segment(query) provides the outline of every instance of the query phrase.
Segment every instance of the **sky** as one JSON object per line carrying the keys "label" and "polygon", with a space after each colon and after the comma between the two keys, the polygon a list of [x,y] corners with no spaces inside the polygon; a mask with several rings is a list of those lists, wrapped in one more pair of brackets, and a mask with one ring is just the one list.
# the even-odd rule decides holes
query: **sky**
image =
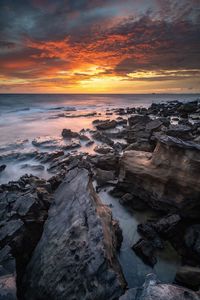
{"label": "sky", "polygon": [[200,93],[200,0],[56,0],[0,0],[0,93]]}

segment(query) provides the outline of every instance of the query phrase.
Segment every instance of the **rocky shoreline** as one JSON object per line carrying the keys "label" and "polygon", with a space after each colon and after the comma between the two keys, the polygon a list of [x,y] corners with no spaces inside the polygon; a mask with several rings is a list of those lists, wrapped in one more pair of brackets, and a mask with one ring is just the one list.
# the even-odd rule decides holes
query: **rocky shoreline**
{"label": "rocky shoreline", "polygon": [[[17,181],[0,185],[1,224],[0,228],[0,299],[67,299],[71,300],[80,299],[102,300],[127,299],[164,299],[200,299],[200,145],[200,105],[198,101],[183,103],[176,101],[162,104],[153,104],[148,108],[128,108],[110,109],[105,112],[106,118],[102,118],[96,113],[92,113],[99,118],[92,121],[94,129],[84,129],[79,132],[64,128],[59,139],[39,138],[32,141],[35,151],[10,153],[0,157],[0,173],[5,172],[7,162],[14,158],[22,163],[24,169],[43,171],[45,167],[50,175],[48,181],[32,175],[24,175]],[[181,257],[181,265],[172,284],[161,283],[154,275],[149,275],[143,287],[126,290],[126,282],[117,256],[123,237],[118,222],[113,219],[111,209],[103,204],[97,193],[106,186],[112,187],[111,194],[119,199],[120,203],[129,209],[143,211],[149,208],[157,212],[158,217],[138,225],[138,231],[141,237],[131,248],[147,264],[154,266],[157,262],[157,252],[163,250],[168,241]],[[82,152],[92,145],[93,153]],[[28,164],[26,160],[32,158],[35,163]]]}

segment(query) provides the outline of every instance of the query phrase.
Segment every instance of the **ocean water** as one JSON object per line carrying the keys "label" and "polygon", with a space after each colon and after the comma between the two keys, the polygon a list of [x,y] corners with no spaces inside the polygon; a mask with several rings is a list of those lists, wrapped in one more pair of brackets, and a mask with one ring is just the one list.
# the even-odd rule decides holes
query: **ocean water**
{"label": "ocean water", "polygon": [[144,95],[140,94],[128,95],[93,95],[54,94],[0,94],[0,145],[13,142],[18,139],[32,139],[38,136],[55,135],[60,135],[61,130],[64,128],[68,128],[77,131],[82,129],[91,127],[91,121],[97,117],[69,118],[62,117],[61,113],[77,115],[78,114],[85,114],[91,112],[96,112],[100,113],[106,109],[110,109],[116,107],[136,107],[140,106],[147,107],[154,103],[178,100],[181,101],[192,101],[200,98],[200,95],[194,94],[154,94]]}

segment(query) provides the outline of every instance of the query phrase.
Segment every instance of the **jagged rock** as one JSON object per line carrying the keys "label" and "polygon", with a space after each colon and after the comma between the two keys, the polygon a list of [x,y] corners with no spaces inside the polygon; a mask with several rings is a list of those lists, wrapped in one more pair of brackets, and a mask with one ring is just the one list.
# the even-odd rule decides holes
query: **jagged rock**
{"label": "jagged rock", "polygon": [[166,132],[167,135],[175,137],[180,138],[187,140],[192,139],[192,133],[191,135],[192,129],[190,126],[182,125],[170,125]]}
{"label": "jagged rock", "polygon": [[152,152],[154,150],[155,146],[151,144],[147,141],[138,141],[133,143],[132,143],[125,148],[125,151],[135,150],[139,151]]}
{"label": "jagged rock", "polygon": [[0,165],[0,173],[4,171],[6,169],[6,165],[4,164],[2,165]]}
{"label": "jagged rock", "polygon": [[60,150],[59,151],[55,151],[50,153],[46,152],[39,153],[35,158],[35,159],[40,161],[41,163],[45,163],[50,162],[64,155],[64,151]]}
{"label": "jagged rock", "polygon": [[22,166],[21,164],[21,169],[26,169],[27,168],[33,171],[43,171],[45,169],[43,165],[35,165],[27,164],[23,164]]}
{"label": "jagged rock", "polygon": [[83,134],[80,134],[79,137],[80,140],[85,141],[89,141],[90,140],[88,136]]}
{"label": "jagged rock", "polygon": [[200,268],[196,267],[186,266],[181,266],[177,271],[175,281],[184,286],[194,289],[198,290],[200,287]]}
{"label": "jagged rock", "polygon": [[142,129],[146,127],[146,126],[151,120],[148,116],[144,116],[137,115],[130,117],[128,120],[129,126],[132,127],[136,127],[136,125],[138,129]]}
{"label": "jagged rock", "polygon": [[96,168],[99,168],[103,170],[115,170],[117,172],[119,168],[119,157],[117,155],[109,153],[109,154],[98,156],[91,158],[90,159],[92,164],[95,165]]}
{"label": "jagged rock", "polygon": [[100,154],[107,154],[113,152],[113,149],[112,148],[105,145],[97,145],[94,149],[94,151]]}
{"label": "jagged rock", "polygon": [[157,262],[156,256],[155,253],[156,248],[155,248],[151,242],[151,241],[143,239],[141,239],[135,244],[134,244],[132,248],[138,256],[140,256],[143,261],[147,264],[153,267]]}
{"label": "jagged rock", "polygon": [[[125,194],[121,196],[119,202],[123,205],[129,206],[135,210],[142,211],[144,211],[147,207],[146,203],[144,202],[140,199],[139,198],[134,196],[129,193],[125,193]],[[114,192],[112,191],[113,196],[114,196]]]}
{"label": "jagged rock", "polygon": [[93,132],[92,138],[96,140],[109,145],[109,146],[113,146],[114,144],[114,143],[110,138],[98,131],[94,133]]}
{"label": "jagged rock", "polygon": [[155,131],[159,129],[160,129],[163,123],[160,121],[162,120],[156,119],[154,120],[153,120],[146,124],[146,130],[148,131],[152,131],[150,132]]}
{"label": "jagged rock", "polygon": [[199,257],[199,262],[200,260],[200,224],[194,224],[196,225],[191,225],[187,230],[184,237],[186,247],[188,248],[193,256],[195,255],[195,256]]}
{"label": "jagged rock", "polygon": [[122,294],[124,286],[124,280],[116,256],[116,251],[117,243],[113,228],[111,213],[109,209],[103,205],[95,193],[87,170],[76,168],[69,172],[64,181],[57,190],[54,200],[49,212],[49,217],[45,224],[43,235],[34,252],[25,274],[23,287],[25,299],[66,299],[70,300],[75,299],[93,299],[97,300],[104,299],[116,299]]}
{"label": "jagged rock", "polygon": [[72,138],[78,138],[79,137],[79,133],[75,132],[74,132],[70,129],[63,129],[61,134],[63,134],[61,135],[65,138],[71,139]]}
{"label": "jagged rock", "polygon": [[100,122],[100,123],[96,125],[96,128],[99,130],[103,130],[112,129],[116,127],[117,126],[117,122],[114,120],[111,121],[107,120],[109,121]]}
{"label": "jagged rock", "polygon": [[177,211],[184,216],[189,216],[193,218],[199,216],[200,210],[199,196],[200,194],[200,180],[199,176],[200,162],[200,146],[191,142],[183,142],[182,140],[169,137],[161,136],[153,153],[149,153],[140,151],[125,151],[120,163],[121,167],[118,188],[125,186],[126,191],[130,193],[134,196],[139,197],[149,205],[155,209],[169,212],[169,211],[173,212]]}
{"label": "jagged rock", "polygon": [[198,294],[188,289],[178,286],[170,284],[164,284],[159,282],[154,274],[151,274],[147,275],[146,280],[142,288],[133,288],[127,291],[124,295],[119,298],[119,300],[190,300],[199,300],[200,298]]}
{"label": "jagged rock", "polygon": [[111,171],[105,170],[104,170],[97,168],[95,171],[96,175],[95,173],[95,179],[97,180],[97,184],[99,185],[103,185],[114,180],[115,178],[115,172],[110,170]]}
{"label": "jagged rock", "polygon": [[49,190],[52,190],[52,186],[47,182],[34,176],[25,175],[18,181],[9,183],[0,187],[0,219],[1,217],[0,231],[0,299],[16,299],[16,279],[19,286],[24,269],[41,235],[44,222],[47,219],[48,209],[52,199]]}

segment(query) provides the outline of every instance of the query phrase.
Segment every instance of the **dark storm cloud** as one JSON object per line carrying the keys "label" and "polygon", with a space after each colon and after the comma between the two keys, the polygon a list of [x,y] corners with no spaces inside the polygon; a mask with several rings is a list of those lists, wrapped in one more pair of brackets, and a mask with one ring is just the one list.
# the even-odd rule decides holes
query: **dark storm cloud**
{"label": "dark storm cloud", "polygon": [[[150,78],[142,77],[135,80],[165,80],[173,78],[179,79],[188,76],[199,76],[198,72],[194,75],[195,69],[200,69],[200,9],[199,0],[149,0],[123,0],[58,0],[0,0],[0,71],[4,76],[18,78],[40,78],[41,83],[49,79],[41,78],[49,75],[54,76],[61,70],[73,71],[78,65],[89,64],[101,66],[102,70],[99,76],[124,76],[124,80],[134,80],[126,74],[142,71],[153,71],[160,72],[160,77]],[[75,71],[72,76],[89,79],[90,75]],[[165,70],[178,70],[179,74],[166,74]],[[57,82],[56,78],[50,78],[51,82]],[[182,74],[182,70],[187,72]]]}

